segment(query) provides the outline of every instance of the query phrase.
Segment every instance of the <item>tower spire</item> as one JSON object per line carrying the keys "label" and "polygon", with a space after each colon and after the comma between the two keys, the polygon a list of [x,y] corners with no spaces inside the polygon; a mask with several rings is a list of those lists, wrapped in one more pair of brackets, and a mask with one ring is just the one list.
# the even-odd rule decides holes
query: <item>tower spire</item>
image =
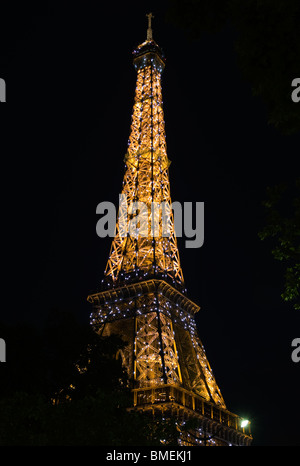
{"label": "tower spire", "polygon": [[152,18],[154,18],[153,14],[151,12],[145,15],[148,17],[148,23],[147,36],[147,40],[149,41],[153,40],[152,33],[152,29],[151,22]]}

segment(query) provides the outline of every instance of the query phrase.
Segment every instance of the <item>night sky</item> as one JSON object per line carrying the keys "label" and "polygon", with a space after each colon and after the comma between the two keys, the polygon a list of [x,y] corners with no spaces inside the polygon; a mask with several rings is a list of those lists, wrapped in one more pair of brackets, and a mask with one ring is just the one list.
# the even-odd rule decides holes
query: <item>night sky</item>
{"label": "night sky", "polygon": [[267,113],[263,100],[252,95],[251,87],[240,71],[234,46],[235,32],[229,25],[220,32],[203,34],[200,40],[189,40],[184,31],[166,19],[167,2],[144,2],[103,3],[99,2],[24,6],[9,12],[1,33],[0,75],[7,83],[7,103],[1,105],[2,217],[3,293],[5,304],[1,309],[0,321],[10,324],[25,322],[40,326],[53,308],[70,310],[83,322],[88,322],[91,309],[85,298],[99,285],[108,257],[111,238],[100,239],[96,234],[96,206],[103,201],[117,202],[121,190],[134,95],[136,74],[132,64],[132,50],[146,39],[147,13],[153,11],[153,37],[164,51],[167,59],[162,81],[168,157],[171,161],[170,172],[172,201],[205,201],[205,243],[200,249],[189,249],[179,240],[181,261],[189,298],[201,306],[197,320],[201,340],[229,410],[252,420],[253,445],[300,445],[299,363],[292,363],[292,339],[300,336],[300,314],[280,298],[283,286],[282,269],[272,256],[269,245],[258,238],[258,233],[264,224],[263,200],[268,186],[293,180],[299,168],[300,133],[286,136],[267,123]]}

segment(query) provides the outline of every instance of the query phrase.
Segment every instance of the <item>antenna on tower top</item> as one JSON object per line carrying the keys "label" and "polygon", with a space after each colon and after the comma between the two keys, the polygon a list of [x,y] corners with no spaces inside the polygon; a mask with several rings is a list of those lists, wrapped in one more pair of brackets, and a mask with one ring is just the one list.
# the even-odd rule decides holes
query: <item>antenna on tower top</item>
{"label": "antenna on tower top", "polygon": [[149,40],[149,41],[153,39],[152,35],[152,31],[151,22],[152,18],[154,18],[153,14],[151,12],[148,14],[145,15],[148,17],[148,23],[147,36],[147,40]]}

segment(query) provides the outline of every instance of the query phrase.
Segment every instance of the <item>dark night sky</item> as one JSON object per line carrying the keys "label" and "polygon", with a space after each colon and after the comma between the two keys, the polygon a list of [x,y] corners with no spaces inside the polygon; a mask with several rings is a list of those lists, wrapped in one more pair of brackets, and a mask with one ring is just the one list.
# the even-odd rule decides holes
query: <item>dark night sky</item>
{"label": "dark night sky", "polygon": [[52,307],[71,310],[83,321],[87,321],[91,310],[85,299],[103,277],[111,240],[96,237],[96,206],[101,200],[117,202],[124,172],[123,159],[127,149],[136,74],[132,64],[131,50],[146,39],[146,13],[152,11],[155,17],[153,24],[154,38],[166,54],[167,62],[162,81],[168,151],[172,201],[205,201],[205,243],[201,249],[188,249],[179,241],[181,259],[189,297],[202,307],[198,318],[200,336],[229,410],[252,420],[254,445],[300,444],[299,366],[291,361],[291,340],[300,336],[299,313],[281,300],[282,275],[280,265],[274,262],[267,244],[261,242],[257,235],[264,218],[261,205],[267,186],[292,179],[298,168],[300,133],[285,137],[268,125],[264,103],[252,94],[250,85],[241,75],[234,49],[234,33],[229,27],[218,33],[205,35],[198,41],[189,41],[183,32],[165,20],[165,2],[144,2],[102,3],[75,3],[25,8],[11,12],[2,34],[0,74],[7,81],[7,105],[1,105],[2,171],[2,214],[4,286],[5,304],[0,319],[9,323],[28,322],[41,325]]}

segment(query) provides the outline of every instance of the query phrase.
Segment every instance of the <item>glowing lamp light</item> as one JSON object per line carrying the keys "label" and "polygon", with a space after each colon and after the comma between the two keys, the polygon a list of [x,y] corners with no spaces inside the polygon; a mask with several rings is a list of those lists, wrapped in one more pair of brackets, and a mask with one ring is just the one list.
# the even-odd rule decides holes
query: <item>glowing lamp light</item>
{"label": "glowing lamp light", "polygon": [[246,427],[249,423],[249,420],[245,420],[245,419],[241,421],[241,426],[242,428]]}

